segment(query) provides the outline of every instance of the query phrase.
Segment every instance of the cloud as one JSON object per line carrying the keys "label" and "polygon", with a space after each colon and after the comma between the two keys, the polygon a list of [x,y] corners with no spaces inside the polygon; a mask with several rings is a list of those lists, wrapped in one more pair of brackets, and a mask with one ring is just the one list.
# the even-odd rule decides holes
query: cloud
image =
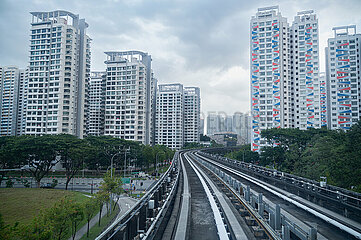
{"label": "cloud", "polygon": [[[250,103],[249,98],[249,25],[250,17],[257,12],[257,8],[271,5],[269,1],[263,0],[257,1],[235,0],[229,0],[221,2],[217,0],[176,0],[172,1],[164,0],[107,0],[103,1],[89,0],[79,0],[75,1],[67,0],[58,1],[38,0],[0,0],[0,31],[3,35],[0,39],[0,65],[17,65],[21,67],[27,66],[29,47],[30,22],[31,18],[30,11],[49,11],[59,9],[67,10],[80,15],[89,23],[88,33],[93,40],[92,45],[92,70],[104,70],[105,51],[116,50],[141,50],[152,55],[154,72],[160,83],[168,83],[177,82],[182,83],[186,86],[199,86],[201,90],[203,112],[216,111],[223,111],[230,114],[237,111],[248,111]],[[333,36],[332,27],[342,25],[356,24],[360,27],[361,21],[359,14],[361,10],[361,4],[360,0],[338,1],[321,0],[317,1],[311,0],[296,1],[292,0],[279,0],[272,3],[279,5],[281,13],[291,23],[298,11],[314,9],[319,18],[321,70],[324,70],[324,49],[328,38]]]}

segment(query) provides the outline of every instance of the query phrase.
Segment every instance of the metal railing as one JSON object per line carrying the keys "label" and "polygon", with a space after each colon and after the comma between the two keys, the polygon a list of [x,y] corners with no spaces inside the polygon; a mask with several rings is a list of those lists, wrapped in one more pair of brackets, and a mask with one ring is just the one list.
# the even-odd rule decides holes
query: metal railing
{"label": "metal railing", "polygon": [[170,198],[174,196],[174,190],[178,183],[178,177],[179,173],[178,162],[179,152],[176,152],[173,158],[172,163],[166,172],[161,177],[136,204],[132,207],[120,218],[114,222],[96,238],[96,240],[115,239],[133,239],[138,236],[140,236],[145,239],[152,235],[156,227],[156,223],[161,219],[162,212],[168,207]]}

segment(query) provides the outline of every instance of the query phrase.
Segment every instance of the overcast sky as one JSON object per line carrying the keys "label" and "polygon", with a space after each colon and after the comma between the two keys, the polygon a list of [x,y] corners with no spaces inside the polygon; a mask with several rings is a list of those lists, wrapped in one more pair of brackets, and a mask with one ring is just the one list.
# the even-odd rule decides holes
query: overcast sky
{"label": "overcast sky", "polygon": [[249,111],[250,107],[249,94],[249,24],[251,16],[257,12],[257,8],[274,5],[279,5],[281,13],[291,22],[298,11],[314,9],[318,16],[320,32],[320,48],[321,70],[324,71],[324,49],[328,38],[333,36],[332,27],[355,24],[361,29],[361,0],[334,1],[330,0],[291,1],[221,0],[131,0],[127,1],[117,0],[60,0],[56,1],[48,0],[0,0],[0,66],[11,65],[16,65],[22,68],[26,68],[28,59],[30,24],[31,18],[30,11],[41,11],[64,10],[79,14],[81,18],[85,18],[89,26],[87,33],[92,39],[92,70],[104,70],[105,51],[141,50],[152,55],[154,73],[160,83],[171,83],[178,82],[188,86],[197,86],[201,88],[202,112],[224,112],[230,114]]}

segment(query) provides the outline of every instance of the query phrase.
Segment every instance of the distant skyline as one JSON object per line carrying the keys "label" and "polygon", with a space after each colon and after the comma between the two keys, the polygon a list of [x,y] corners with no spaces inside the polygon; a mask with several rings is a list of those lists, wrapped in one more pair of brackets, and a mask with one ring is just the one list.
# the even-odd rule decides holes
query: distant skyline
{"label": "distant skyline", "polygon": [[28,65],[29,40],[31,11],[50,11],[59,9],[66,10],[79,15],[89,24],[88,33],[93,40],[91,45],[92,55],[91,70],[105,70],[105,51],[141,50],[152,55],[155,77],[162,83],[174,83],[178,82],[188,86],[201,87],[201,110],[203,114],[210,112],[223,112],[230,114],[237,112],[246,112],[250,110],[249,93],[249,25],[251,17],[256,14],[257,8],[278,5],[282,15],[292,22],[295,15],[300,11],[313,9],[319,18],[320,42],[320,63],[321,71],[325,71],[325,60],[324,51],[329,37],[333,37],[332,27],[355,24],[360,29],[356,32],[361,32],[361,1],[357,0],[333,1],[328,0],[312,1],[254,1],[250,2],[233,0],[223,2],[204,0],[193,1],[189,0],[166,1],[133,0],[126,1],[108,0],[99,2],[94,0],[60,1],[36,0],[0,0],[0,31],[3,35],[0,39],[0,66],[13,65],[23,68]]}

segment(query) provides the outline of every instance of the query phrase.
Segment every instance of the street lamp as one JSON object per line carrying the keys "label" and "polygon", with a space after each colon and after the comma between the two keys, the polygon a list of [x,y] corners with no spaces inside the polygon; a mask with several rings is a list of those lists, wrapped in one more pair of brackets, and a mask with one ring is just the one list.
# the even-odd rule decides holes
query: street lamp
{"label": "street lamp", "polygon": [[125,150],[124,151],[125,156],[124,163],[124,177],[125,179],[126,167],[126,157],[127,151],[130,151],[130,145],[128,149],[125,149],[125,147],[124,148]]}
{"label": "street lamp", "polygon": [[120,154],[120,152],[118,152],[114,154],[111,159],[111,179],[113,175],[113,160],[116,155]]}
{"label": "street lamp", "polygon": [[156,164],[155,168],[156,172],[156,178],[158,175],[158,167],[157,169],[158,156],[160,152],[157,152],[156,157]]}

